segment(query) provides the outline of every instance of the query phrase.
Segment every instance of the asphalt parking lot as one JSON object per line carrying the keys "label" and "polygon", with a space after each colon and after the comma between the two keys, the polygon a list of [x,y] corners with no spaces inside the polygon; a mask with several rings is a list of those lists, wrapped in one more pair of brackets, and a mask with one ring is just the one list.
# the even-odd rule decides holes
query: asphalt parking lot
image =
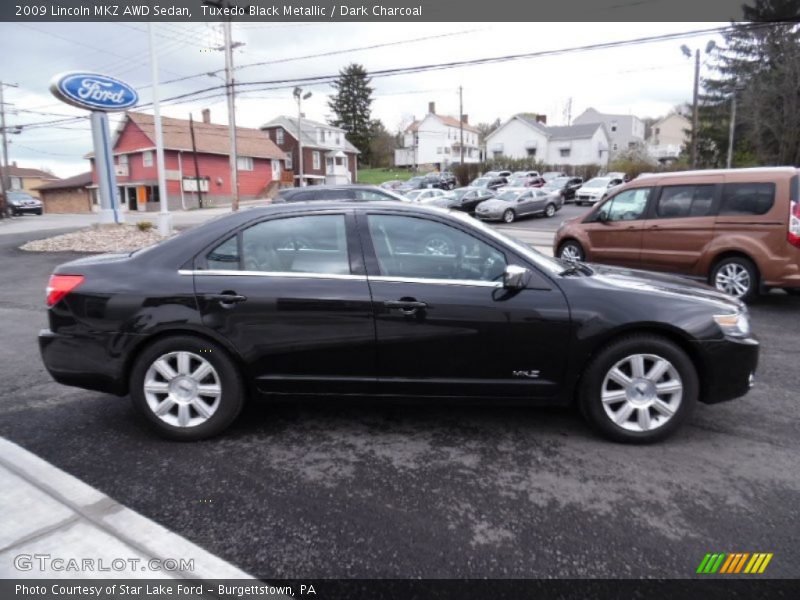
{"label": "asphalt parking lot", "polygon": [[[754,328],[763,343],[757,386],[746,398],[715,406],[699,405],[689,425],[665,443],[644,447],[619,446],[599,438],[571,411],[494,406],[406,405],[334,400],[251,405],[223,438],[186,445],[154,438],[126,399],[61,386],[51,381],[39,358],[35,334],[45,325],[44,288],[52,267],[76,255],[24,253],[16,247],[42,233],[0,233],[0,358],[4,380],[0,393],[0,434],[256,576],[280,578],[376,578],[691,577],[706,552],[773,552],[765,577],[800,577],[800,411],[798,397],[797,339],[800,299],[776,292],[751,306]],[[531,219],[512,225],[522,238],[543,237],[578,207],[568,207],[551,220]]]}

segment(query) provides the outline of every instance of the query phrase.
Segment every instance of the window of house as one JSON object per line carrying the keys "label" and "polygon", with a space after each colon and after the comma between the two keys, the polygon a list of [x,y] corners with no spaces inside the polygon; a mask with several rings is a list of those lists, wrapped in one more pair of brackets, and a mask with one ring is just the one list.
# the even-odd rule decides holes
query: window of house
{"label": "window of house", "polygon": [[615,142],[612,146],[612,148],[615,152],[616,151],[618,150],[618,146]]}
{"label": "window of house", "polygon": [[144,167],[153,167],[153,152],[149,150],[142,152],[142,163]]}
{"label": "window of house", "polygon": [[617,130],[617,122],[615,121],[614,120],[611,124],[611,130],[612,132],[616,132]]}
{"label": "window of house", "polygon": [[559,151],[560,156],[563,157],[569,157],[571,153],[571,149],[567,148],[561,148]]}
{"label": "window of house", "polygon": [[339,133],[337,131],[335,139],[335,143],[336,145],[340,145],[341,143],[341,138]]}
{"label": "window of house", "polygon": [[238,156],[237,159],[237,170],[244,171],[253,171],[254,167],[253,158],[245,156]]}
{"label": "window of house", "polygon": [[528,148],[527,151],[527,156],[531,157],[535,157],[536,155],[537,149],[535,148]]}
{"label": "window of house", "polygon": [[714,185],[684,185],[682,186],[667,186],[662,189],[656,208],[656,213],[659,218],[672,218],[683,217],[704,216],[709,215],[714,195]]}
{"label": "window of house", "polygon": [[22,178],[18,177],[11,177],[11,189],[14,190],[19,190],[23,189],[22,180]]}
{"label": "window of house", "polygon": [[443,151],[442,147],[437,147],[436,149],[436,153],[438,154],[442,154],[443,152]]}
{"label": "window of house", "polygon": [[426,279],[447,279],[496,282],[501,278],[506,266],[505,255],[493,247],[462,231],[444,224],[412,217],[389,215],[368,215],[368,227],[382,275],[388,277],[406,277]]}
{"label": "window of house", "polygon": [[313,151],[312,155],[313,169],[318,170],[321,168],[321,156],[319,151]]}
{"label": "window of house", "polygon": [[728,183],[723,186],[722,199],[719,215],[735,216],[740,215],[762,215],[768,212],[773,206],[775,193],[775,183]]}
{"label": "window of house", "polygon": [[286,170],[293,170],[293,156],[291,152],[287,152],[285,155],[285,166]]}
{"label": "window of house", "polygon": [[122,154],[118,156],[118,165],[123,166],[127,166],[129,163],[128,155],[126,154]]}
{"label": "window of house", "polygon": [[660,129],[661,128],[657,127],[654,130],[654,131],[656,135],[660,134]]}
{"label": "window of house", "polygon": [[284,131],[281,127],[276,130],[276,140],[277,144],[281,145],[283,144],[285,139],[284,136]]}

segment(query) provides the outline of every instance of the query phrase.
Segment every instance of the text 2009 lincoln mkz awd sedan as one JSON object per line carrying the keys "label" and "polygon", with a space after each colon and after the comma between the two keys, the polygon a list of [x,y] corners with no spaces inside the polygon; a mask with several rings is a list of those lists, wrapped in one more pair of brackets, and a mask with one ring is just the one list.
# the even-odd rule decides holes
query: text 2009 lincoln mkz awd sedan
{"label": "text 2009 lincoln mkz awd sedan", "polygon": [[180,440],[201,439],[221,432],[235,419],[246,399],[273,394],[348,394],[382,396],[466,397],[556,405],[578,403],[585,416],[608,437],[629,443],[661,440],[684,422],[697,402],[714,403],[744,395],[751,385],[758,358],[758,342],[751,336],[745,305],[706,286],[669,276],[550,259],[476,221],[455,212],[396,203],[300,203],[236,212],[139,252],[83,258],[57,267],[46,292],[50,327],[38,336],[46,369],[61,383],[132,397],[133,402],[160,434]]}

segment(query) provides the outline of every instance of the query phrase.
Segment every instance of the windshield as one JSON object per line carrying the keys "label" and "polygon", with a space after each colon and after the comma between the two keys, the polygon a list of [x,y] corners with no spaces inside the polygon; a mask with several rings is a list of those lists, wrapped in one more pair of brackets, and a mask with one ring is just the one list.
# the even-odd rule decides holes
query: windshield
{"label": "windshield", "polygon": [[491,180],[486,177],[482,177],[484,178],[478,178],[474,180],[471,184],[472,187],[487,187]]}
{"label": "windshield", "polygon": [[565,178],[561,177],[563,178],[558,178],[554,179],[547,183],[544,187],[550,189],[563,187],[569,180],[569,178]]}
{"label": "windshield", "polygon": [[586,183],[585,183],[583,187],[592,188],[602,187],[606,187],[610,181],[610,178],[602,177],[604,178],[595,178]]}
{"label": "windshield", "polygon": [[414,177],[408,180],[409,185],[410,184],[417,184],[421,183],[425,180],[424,177]]}
{"label": "windshield", "polygon": [[416,191],[407,192],[409,193],[405,194],[406,198],[413,200],[417,198],[422,192],[422,190],[414,190]]}
{"label": "windshield", "polygon": [[508,185],[512,187],[524,187],[527,182],[527,178],[523,177],[516,177],[518,178],[513,178],[509,180]]}
{"label": "windshield", "polygon": [[22,200],[35,199],[31,195],[24,192],[8,192],[7,197],[12,200]]}

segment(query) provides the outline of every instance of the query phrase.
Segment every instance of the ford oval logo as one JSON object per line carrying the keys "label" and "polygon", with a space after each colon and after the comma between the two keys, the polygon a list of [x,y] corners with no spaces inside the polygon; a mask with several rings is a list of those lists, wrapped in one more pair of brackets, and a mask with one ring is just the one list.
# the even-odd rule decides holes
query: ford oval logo
{"label": "ford oval logo", "polygon": [[110,111],[118,111],[127,109],[136,105],[139,99],[136,91],[128,84],[112,77],[96,73],[82,72],[71,72],[56,75],[51,82],[50,90],[59,99],[74,106],[91,110]]}

